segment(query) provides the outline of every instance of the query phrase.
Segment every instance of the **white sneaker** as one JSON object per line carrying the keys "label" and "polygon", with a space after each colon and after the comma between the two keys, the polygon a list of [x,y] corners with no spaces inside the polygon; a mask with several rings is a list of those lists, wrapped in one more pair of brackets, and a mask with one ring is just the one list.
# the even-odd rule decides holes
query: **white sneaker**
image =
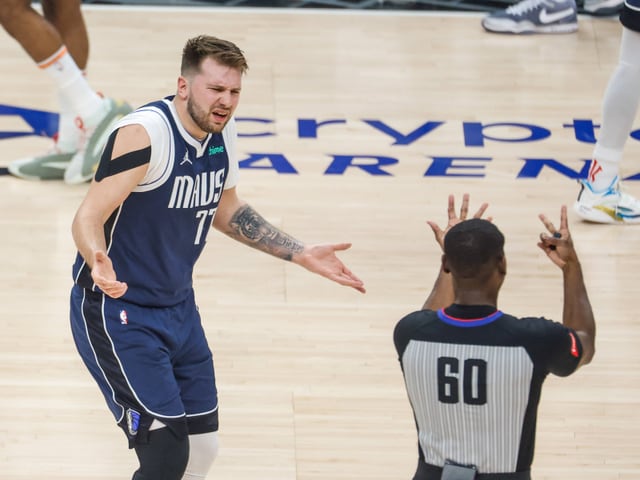
{"label": "white sneaker", "polygon": [[621,10],[625,0],[584,0],[583,12],[595,16],[613,16],[618,14]]}
{"label": "white sneaker", "polygon": [[595,192],[589,182],[585,180],[580,181],[581,189],[577,199],[574,205],[575,212],[584,220],[597,223],[617,224],[632,223],[640,223],[640,200],[628,194],[621,191],[620,184],[617,176],[608,188],[599,192]]}
{"label": "white sneaker", "polygon": [[14,161],[9,164],[8,170],[12,175],[29,180],[63,180],[65,172],[76,152],[62,152],[55,146],[48,152],[39,156],[23,158]]}
{"label": "white sneaker", "polygon": [[519,34],[534,33],[569,33],[577,31],[578,27],[577,14],[577,8],[575,0],[523,0],[505,9],[488,14],[481,22],[484,29],[490,32]]}
{"label": "white sneaker", "polygon": [[132,109],[126,102],[119,102],[109,98],[105,98],[105,115],[93,126],[85,126],[80,118],[78,118],[78,126],[83,132],[83,137],[80,143],[78,151],[73,155],[67,168],[64,172],[64,181],[68,184],[78,184],[86,182],[92,179],[96,168],[109,135],[113,126],[118,120],[132,111]]}

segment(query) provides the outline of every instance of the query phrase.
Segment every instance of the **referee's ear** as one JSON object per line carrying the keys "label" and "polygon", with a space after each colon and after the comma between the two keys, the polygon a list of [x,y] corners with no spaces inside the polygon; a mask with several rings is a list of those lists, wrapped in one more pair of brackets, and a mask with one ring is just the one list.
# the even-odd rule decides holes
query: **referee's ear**
{"label": "referee's ear", "polygon": [[446,255],[447,254],[442,254],[441,259],[441,267],[442,271],[448,274],[452,273],[451,272],[451,270],[448,265],[448,261]]}
{"label": "referee's ear", "polygon": [[507,264],[506,257],[503,253],[499,259],[498,264],[498,270],[501,275],[505,276],[507,272]]}

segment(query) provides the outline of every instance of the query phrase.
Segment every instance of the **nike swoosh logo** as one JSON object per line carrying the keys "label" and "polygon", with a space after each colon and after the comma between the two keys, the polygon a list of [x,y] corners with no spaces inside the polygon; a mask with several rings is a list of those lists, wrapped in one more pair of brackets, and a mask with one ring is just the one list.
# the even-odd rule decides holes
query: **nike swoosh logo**
{"label": "nike swoosh logo", "polygon": [[547,24],[556,22],[566,17],[569,17],[574,14],[574,8],[567,8],[567,9],[555,12],[548,13],[546,9],[542,9],[539,15],[539,19],[541,23]]}

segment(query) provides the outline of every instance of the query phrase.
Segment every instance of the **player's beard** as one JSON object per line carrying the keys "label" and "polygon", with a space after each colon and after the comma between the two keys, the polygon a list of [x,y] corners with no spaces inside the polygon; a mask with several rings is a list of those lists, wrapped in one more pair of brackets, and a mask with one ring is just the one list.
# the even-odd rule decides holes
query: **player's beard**
{"label": "player's beard", "polygon": [[193,102],[191,97],[188,97],[186,106],[188,114],[189,114],[196,125],[203,131],[209,133],[220,133],[228,121],[228,118],[223,125],[219,127],[213,124],[210,119],[211,115],[211,112],[200,108]]}

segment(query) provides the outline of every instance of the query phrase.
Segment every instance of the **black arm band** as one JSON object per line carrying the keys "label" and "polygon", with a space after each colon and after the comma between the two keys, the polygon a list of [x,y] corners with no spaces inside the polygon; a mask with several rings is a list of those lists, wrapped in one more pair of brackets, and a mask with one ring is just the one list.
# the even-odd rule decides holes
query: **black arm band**
{"label": "black arm band", "polygon": [[95,181],[98,182],[107,177],[132,169],[150,162],[151,154],[151,147],[150,145],[142,149],[126,153],[116,158],[111,159],[114,144],[117,131],[115,131],[110,136],[103,152],[95,176]]}

